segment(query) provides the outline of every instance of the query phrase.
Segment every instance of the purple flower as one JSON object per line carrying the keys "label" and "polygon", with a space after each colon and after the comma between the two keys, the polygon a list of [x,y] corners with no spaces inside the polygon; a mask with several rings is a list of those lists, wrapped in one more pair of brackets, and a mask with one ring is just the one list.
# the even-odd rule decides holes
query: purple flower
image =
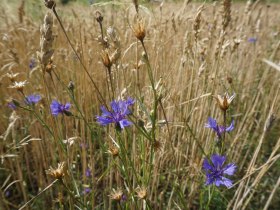
{"label": "purple flower", "polygon": [[109,124],[111,123],[115,123],[116,127],[119,128],[124,129],[124,127],[132,125],[132,122],[128,121],[126,118],[126,116],[130,114],[129,106],[133,105],[135,101],[131,98],[129,98],[126,100],[112,101],[111,103],[111,107],[112,111],[108,111],[104,106],[101,106],[102,114],[101,116],[97,116],[97,122],[102,125],[104,126]]}
{"label": "purple flower", "polygon": [[16,109],[16,106],[14,102],[10,102],[6,105],[11,109],[14,110]]}
{"label": "purple flower", "polygon": [[234,174],[236,170],[237,166],[233,163],[228,164],[224,166],[224,165],[226,158],[225,156],[222,156],[215,154],[211,156],[211,163],[212,161],[211,165],[206,157],[204,160],[203,163],[203,168],[206,172],[206,180],[205,185],[209,185],[214,184],[218,187],[221,185],[223,185],[227,187],[228,188],[232,186],[232,181],[224,176],[225,175],[230,175],[230,176]]}
{"label": "purple flower", "polygon": [[32,58],[31,60],[30,58],[29,67],[31,70],[35,67],[36,67],[36,62],[34,58]]}
{"label": "purple flower", "polygon": [[208,128],[212,128],[216,133],[219,138],[223,137],[222,136],[222,133],[227,132],[229,132],[233,130],[234,128],[234,123],[233,119],[229,127],[225,127],[217,124],[216,120],[210,117],[208,119],[208,123],[205,124],[205,127]]}
{"label": "purple flower", "polygon": [[91,192],[92,191],[91,188],[87,187],[85,187],[83,193],[83,194],[87,194]]}
{"label": "purple flower", "polygon": [[70,103],[62,104],[55,100],[53,100],[50,106],[52,114],[52,115],[57,116],[60,114],[64,114],[68,115],[70,114],[69,110],[71,106],[71,104]]}
{"label": "purple flower", "polygon": [[91,171],[88,167],[85,172],[86,177],[91,177]]}
{"label": "purple flower", "polygon": [[258,38],[253,37],[249,37],[251,38],[248,38],[248,42],[252,43],[256,43],[257,39]]}
{"label": "purple flower", "polygon": [[41,100],[41,96],[37,94],[38,95],[33,94],[35,95],[30,95],[25,98],[25,103],[29,105],[34,105],[40,101]]}

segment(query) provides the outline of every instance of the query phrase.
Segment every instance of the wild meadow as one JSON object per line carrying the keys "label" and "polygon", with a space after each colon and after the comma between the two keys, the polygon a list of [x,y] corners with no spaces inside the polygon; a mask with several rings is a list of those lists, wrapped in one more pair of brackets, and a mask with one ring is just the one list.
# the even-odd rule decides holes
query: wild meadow
{"label": "wild meadow", "polygon": [[279,209],[280,203],[280,41],[280,4],[260,0],[234,3],[230,0],[203,3],[187,1],[172,2],[110,1],[95,3],[91,5],[74,2],[64,5],[55,0],[13,1],[4,0],[0,7],[0,174],[0,210],[21,209],[136,209],[212,209],[216,210],[269,209]]}

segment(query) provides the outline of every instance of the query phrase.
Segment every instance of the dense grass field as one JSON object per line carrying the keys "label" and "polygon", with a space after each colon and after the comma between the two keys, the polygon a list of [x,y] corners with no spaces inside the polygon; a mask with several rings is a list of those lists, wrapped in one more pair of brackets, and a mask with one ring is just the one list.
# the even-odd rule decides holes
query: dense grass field
{"label": "dense grass field", "polygon": [[4,0],[0,7],[0,182],[0,210],[22,209],[183,209],[239,210],[244,209],[280,209],[280,44],[280,4],[263,1],[236,3],[227,0],[211,3],[175,2],[143,3],[136,0],[106,2],[90,5],[71,2],[68,6],[51,0],[39,1],[12,1]]}

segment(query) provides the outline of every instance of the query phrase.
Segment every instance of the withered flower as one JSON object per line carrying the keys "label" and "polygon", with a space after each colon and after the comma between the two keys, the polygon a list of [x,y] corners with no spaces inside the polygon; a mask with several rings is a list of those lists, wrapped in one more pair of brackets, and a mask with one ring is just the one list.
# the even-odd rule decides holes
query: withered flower
{"label": "withered flower", "polygon": [[133,30],[135,35],[137,39],[141,41],[142,43],[146,35],[146,33],[143,21],[139,21],[134,25]]}
{"label": "withered flower", "polygon": [[15,73],[11,72],[6,74],[8,78],[9,78],[12,83],[16,82],[15,81],[15,79],[19,74],[20,73]]}
{"label": "withered flower", "polygon": [[23,89],[26,85],[28,83],[26,79],[25,81],[16,82],[16,80],[11,87],[10,85],[9,88],[16,89],[18,91],[23,93]]}
{"label": "withered flower", "polygon": [[51,168],[47,170],[46,173],[56,179],[62,179],[64,177],[65,173],[65,162],[60,162],[62,163],[58,163],[58,167],[55,169],[51,167],[49,167]]}
{"label": "withered flower", "polygon": [[49,9],[54,9],[56,5],[55,1],[53,0],[44,0],[44,2],[45,6]]}
{"label": "withered flower", "polygon": [[135,191],[136,191],[137,195],[139,199],[146,199],[147,195],[147,188],[142,186],[143,187],[140,187],[138,186]]}
{"label": "withered flower", "polygon": [[223,111],[226,111],[229,107],[231,103],[235,97],[236,95],[235,93],[231,96],[228,95],[228,93],[226,93],[222,96],[223,95],[212,96],[216,99],[219,106]]}
{"label": "withered flower", "polygon": [[103,51],[101,54],[102,61],[104,65],[106,68],[110,68],[112,65],[112,64],[111,60],[107,51]]}
{"label": "withered flower", "polygon": [[108,149],[108,153],[110,153],[113,157],[117,157],[119,154],[119,149],[115,146],[110,146],[109,151]]}
{"label": "withered flower", "polygon": [[117,190],[113,189],[112,190],[111,194],[109,196],[111,199],[119,202],[122,200],[123,195],[123,191],[119,188]]}

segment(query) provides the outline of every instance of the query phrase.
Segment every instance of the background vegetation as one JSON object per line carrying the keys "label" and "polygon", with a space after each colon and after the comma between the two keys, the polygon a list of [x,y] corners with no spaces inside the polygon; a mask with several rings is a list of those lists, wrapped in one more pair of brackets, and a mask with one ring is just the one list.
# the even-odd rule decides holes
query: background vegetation
{"label": "background vegetation", "polygon": [[[232,4],[227,1],[212,3],[155,3],[139,5],[139,13],[136,12],[135,1],[96,4],[90,7],[75,3],[64,6],[58,3],[56,9],[73,49],[53,12],[45,7],[42,1],[6,1],[1,5],[0,24],[0,109],[0,209],[51,209],[277,209],[279,205],[280,166],[279,79],[280,45],[279,4],[266,4],[262,1]],[[204,127],[209,116],[216,118],[219,122],[223,121],[220,111],[213,96],[225,92],[237,94],[228,112],[228,124],[233,118],[236,126],[230,134],[226,134],[227,162],[233,162],[239,167],[233,178],[234,184],[232,188],[205,186],[205,172],[201,169],[204,157],[215,152],[216,134]],[[135,124],[120,132],[113,126],[101,126],[96,121],[96,116],[101,114],[100,105],[110,106],[112,99],[125,99],[129,96],[135,99],[130,119]],[[53,58],[44,66],[38,52],[43,52],[41,27],[47,11],[53,18],[53,24],[49,29],[53,40],[48,47],[54,51]],[[53,99],[71,103],[71,116],[63,115],[56,117],[51,115],[50,104]],[[64,177],[49,176],[45,171],[65,161]],[[25,95],[40,94],[42,98],[39,103],[31,107],[24,103]],[[12,87],[13,82],[7,75],[17,73],[16,81],[28,81],[22,92]],[[137,38],[137,30],[146,30],[142,43]],[[14,111],[6,105],[10,103],[21,103]],[[121,201],[116,200],[116,191],[122,189]],[[101,29],[97,18],[103,17]]]}

